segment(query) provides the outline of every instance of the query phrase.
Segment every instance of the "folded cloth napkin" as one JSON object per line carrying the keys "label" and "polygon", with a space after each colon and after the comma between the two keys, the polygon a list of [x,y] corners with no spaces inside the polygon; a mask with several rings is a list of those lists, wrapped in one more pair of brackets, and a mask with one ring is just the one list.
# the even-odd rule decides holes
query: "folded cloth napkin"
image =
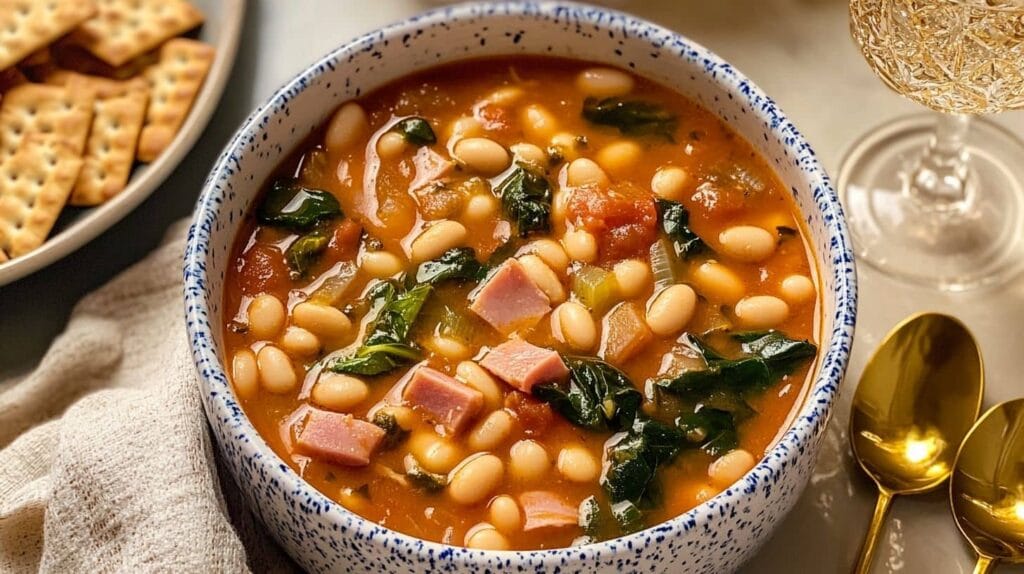
{"label": "folded cloth napkin", "polygon": [[47,572],[198,572],[287,571],[295,568],[245,508],[231,478],[219,472],[200,399],[184,325],[181,268],[186,222],[175,225],[155,252],[76,305],[65,332],[56,339],[36,370],[27,376],[0,385],[0,572],[42,571]]}

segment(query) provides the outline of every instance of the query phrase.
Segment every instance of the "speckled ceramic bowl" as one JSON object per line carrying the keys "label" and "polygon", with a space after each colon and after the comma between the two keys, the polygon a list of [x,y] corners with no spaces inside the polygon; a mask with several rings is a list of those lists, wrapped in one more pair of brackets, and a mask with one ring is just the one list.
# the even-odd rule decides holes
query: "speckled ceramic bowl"
{"label": "speckled ceramic bowl", "polygon": [[[625,14],[578,4],[543,2],[469,4],[436,10],[371,33],[346,44],[316,62],[280,90],[244,123],[215,165],[200,198],[187,247],[184,275],[187,322],[205,408],[221,453],[253,509],[292,556],[310,571],[413,572],[417,571],[566,572],[722,572],[731,571],[752,556],[793,505],[807,481],[848,360],[855,319],[856,295],[853,255],[838,200],[808,143],[767,96],[727,63],[704,48],[671,31]],[[501,552],[473,550],[424,541],[383,528],[345,510],[308,485],[269,448],[243,414],[225,374],[221,333],[223,283],[233,241],[260,185],[282,159],[342,102],[424,67],[471,57],[510,54],[548,54],[586,59],[628,68],[693,98],[728,122],[768,158],[793,194],[803,214],[817,255],[823,301],[821,358],[811,388],[791,427],[758,465],[736,484],[697,508],[645,531],[607,542],[562,550]]]}

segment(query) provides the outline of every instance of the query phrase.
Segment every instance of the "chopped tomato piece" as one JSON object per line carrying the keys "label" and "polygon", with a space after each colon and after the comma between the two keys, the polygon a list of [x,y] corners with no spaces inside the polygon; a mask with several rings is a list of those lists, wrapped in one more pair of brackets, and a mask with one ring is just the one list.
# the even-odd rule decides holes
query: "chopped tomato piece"
{"label": "chopped tomato piece", "polygon": [[592,185],[574,189],[569,199],[567,207],[567,217],[575,225],[583,228],[599,238],[601,260],[612,261],[645,254],[657,236],[657,211],[653,195],[632,184],[622,182],[606,187]]}
{"label": "chopped tomato piece", "polygon": [[362,232],[362,227],[357,223],[350,219],[346,219],[340,223],[336,227],[328,245],[325,259],[332,262],[354,259],[358,253]]}
{"label": "chopped tomato piece", "polygon": [[716,223],[740,212],[744,208],[745,192],[741,189],[732,185],[728,185],[716,178],[712,178],[698,185],[694,193],[682,202],[690,210],[696,220],[705,219]]}
{"label": "chopped tomato piece", "polygon": [[531,396],[519,391],[513,390],[507,394],[504,401],[505,407],[514,412],[519,420],[522,427],[527,435],[537,437],[543,435],[554,419],[554,415],[550,406],[546,403],[541,402]]}
{"label": "chopped tomato piece", "polygon": [[277,247],[261,243],[255,243],[246,251],[241,256],[236,264],[237,279],[241,292],[248,296],[254,296],[264,293],[273,292],[289,284],[289,270],[282,253]]}

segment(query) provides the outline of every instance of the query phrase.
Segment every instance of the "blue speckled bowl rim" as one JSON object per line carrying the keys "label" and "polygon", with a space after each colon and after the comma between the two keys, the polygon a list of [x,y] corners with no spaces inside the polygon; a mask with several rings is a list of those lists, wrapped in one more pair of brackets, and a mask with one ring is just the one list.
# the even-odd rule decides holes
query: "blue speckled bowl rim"
{"label": "blue speckled bowl rim", "polygon": [[[815,201],[829,232],[830,253],[817,253],[818,260],[830,254],[836,269],[834,324],[825,354],[820,357],[817,374],[788,430],[745,477],[712,499],[672,519],[631,535],[585,546],[595,559],[605,559],[619,550],[632,548],[653,534],[666,535],[677,529],[691,530],[702,520],[714,520],[717,508],[739,503],[761,480],[769,480],[803,453],[799,445],[816,441],[828,422],[846,369],[854,333],[857,299],[856,274],[851,243],[838,197],[808,142],[775,104],[753,82],[708,49],[669,29],[620,11],[572,2],[494,2],[485,4],[492,13],[555,16],[567,10],[579,10],[589,24],[599,25],[614,19],[644,26],[661,38],[668,38],[676,52],[685,50],[687,57],[705,62],[706,75],[735,97],[749,102],[749,108],[780,141],[786,142],[800,160],[801,172],[810,189],[821,189],[824,197]],[[314,79],[372,41],[400,38],[405,31],[453,17],[481,16],[470,12],[484,5],[471,2],[427,11],[360,36],[325,55],[283,86],[246,119],[214,164],[198,201],[185,252],[184,283],[186,321],[209,424],[217,426],[219,418],[211,409],[227,415],[239,408],[214,345],[204,294],[208,279],[205,260],[209,251],[209,240],[220,210],[218,185],[229,177],[230,167],[238,164],[237,156],[246,153],[246,144],[262,126],[259,118],[273,111],[276,102],[289,99],[312,84]],[[442,557],[451,546],[423,540],[378,525],[353,513],[324,496],[288,467],[259,435],[246,416],[231,435],[240,451],[261,459],[288,493],[318,502],[325,510],[336,509],[359,530],[395,537],[407,544],[418,544],[422,552]],[[514,554],[551,564],[580,557],[581,547],[545,550],[494,551],[459,548],[467,562]],[[722,73],[710,74],[712,68]]]}

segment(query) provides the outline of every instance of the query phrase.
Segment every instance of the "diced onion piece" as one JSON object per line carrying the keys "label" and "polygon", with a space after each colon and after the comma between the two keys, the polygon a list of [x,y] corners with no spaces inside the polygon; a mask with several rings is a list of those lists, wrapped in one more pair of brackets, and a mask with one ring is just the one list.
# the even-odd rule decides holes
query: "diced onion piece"
{"label": "diced onion piece", "polygon": [[655,292],[677,283],[673,262],[674,258],[673,249],[667,240],[663,238],[657,241],[651,246],[650,253],[651,268],[654,280]]}

